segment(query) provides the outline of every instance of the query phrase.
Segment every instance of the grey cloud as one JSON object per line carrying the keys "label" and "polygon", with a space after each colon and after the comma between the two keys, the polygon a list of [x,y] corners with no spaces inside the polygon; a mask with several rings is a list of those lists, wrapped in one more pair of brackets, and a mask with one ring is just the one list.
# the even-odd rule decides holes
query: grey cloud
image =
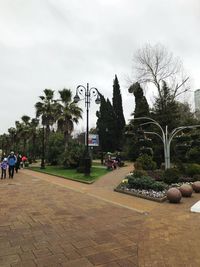
{"label": "grey cloud", "polygon": [[[127,92],[128,83],[125,76],[131,76],[132,80],[132,58],[135,51],[147,42],[152,43],[160,42],[167,46],[173,53],[181,58],[186,68],[192,76],[194,88],[198,88],[200,83],[199,72],[199,48],[200,44],[199,29],[199,15],[200,5],[198,0],[162,0],[75,0],[71,1],[67,0],[9,0],[0,2],[0,80],[1,90],[4,94],[5,102],[0,108],[0,117],[1,123],[0,132],[4,132],[18,120],[24,114],[34,116],[34,105],[45,88],[51,88],[58,91],[64,87],[71,88],[74,93],[77,84],[85,84],[89,82],[91,86],[96,86],[107,97],[112,98],[112,82],[116,73],[120,82],[126,120],[130,119],[130,114],[134,108],[134,97]],[[90,120],[91,126],[95,124],[95,118],[96,105],[92,104],[90,112]],[[12,116],[9,112],[9,105],[15,106],[16,111]],[[84,127],[84,119],[78,127]],[[148,95],[149,99],[153,98]]]}

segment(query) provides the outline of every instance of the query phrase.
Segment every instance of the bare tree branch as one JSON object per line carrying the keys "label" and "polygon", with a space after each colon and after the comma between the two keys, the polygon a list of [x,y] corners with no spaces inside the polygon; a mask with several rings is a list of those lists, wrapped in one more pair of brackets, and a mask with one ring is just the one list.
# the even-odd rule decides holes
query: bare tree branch
{"label": "bare tree branch", "polygon": [[161,90],[162,82],[165,81],[168,85],[171,90],[172,94],[175,98],[181,94],[189,90],[188,81],[189,77],[183,74],[183,67],[182,63],[180,59],[173,56],[173,54],[166,49],[163,45],[159,44],[152,46],[150,44],[146,44],[143,48],[139,49],[135,55],[133,60],[134,64],[135,76],[136,76],[134,80],[136,80],[140,83],[153,83],[156,87],[158,91],[159,96],[161,97]]}

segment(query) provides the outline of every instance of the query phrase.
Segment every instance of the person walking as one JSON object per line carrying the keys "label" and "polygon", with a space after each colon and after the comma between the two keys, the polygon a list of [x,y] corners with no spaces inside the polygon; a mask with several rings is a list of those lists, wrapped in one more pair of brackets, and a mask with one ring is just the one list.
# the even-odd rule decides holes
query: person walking
{"label": "person walking", "polygon": [[22,159],[22,156],[19,154],[16,155],[17,160],[15,166],[15,170],[17,174],[18,172],[18,171],[20,168],[21,163]]}
{"label": "person walking", "polygon": [[0,165],[1,165],[1,179],[5,179],[6,178],[6,174],[8,163],[7,162],[7,158],[4,158]]}
{"label": "person walking", "polygon": [[7,159],[9,168],[8,167],[9,173],[9,179],[12,178],[13,180],[14,172],[15,165],[17,161],[17,160],[16,156],[15,156],[13,151],[11,151],[10,154]]}
{"label": "person walking", "polygon": [[28,159],[27,158],[24,154],[22,157],[22,161],[23,165],[22,163],[23,168],[25,168],[26,163]]}

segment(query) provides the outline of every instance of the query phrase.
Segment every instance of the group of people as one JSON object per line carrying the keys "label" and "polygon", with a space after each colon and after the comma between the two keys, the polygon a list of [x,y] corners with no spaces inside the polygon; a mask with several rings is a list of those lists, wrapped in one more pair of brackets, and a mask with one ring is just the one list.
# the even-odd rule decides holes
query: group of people
{"label": "group of people", "polygon": [[24,167],[26,160],[27,162],[27,158],[26,156],[22,156],[19,154],[15,154],[12,150],[8,156],[7,157],[5,153],[2,155],[0,164],[1,170],[1,179],[6,179],[7,171],[8,170],[9,179],[13,179],[15,171],[17,173],[19,169]]}
{"label": "group of people", "polygon": [[105,165],[107,166],[107,169],[111,169],[112,170],[116,169],[116,168],[121,166],[122,161],[121,160],[121,156],[119,152],[118,152],[116,156],[114,157],[111,156],[111,153],[108,152],[107,155],[107,157],[105,161]]}

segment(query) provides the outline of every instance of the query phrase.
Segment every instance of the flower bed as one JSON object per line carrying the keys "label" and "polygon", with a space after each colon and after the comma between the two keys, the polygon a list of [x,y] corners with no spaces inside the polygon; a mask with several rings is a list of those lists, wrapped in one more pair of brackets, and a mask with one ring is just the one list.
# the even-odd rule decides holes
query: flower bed
{"label": "flower bed", "polygon": [[138,197],[150,200],[159,202],[163,202],[167,199],[166,194],[167,190],[160,191],[156,191],[151,189],[147,190],[143,189],[138,189],[130,188],[128,184],[129,183],[121,182],[114,190],[114,191],[122,193],[127,194]]}

